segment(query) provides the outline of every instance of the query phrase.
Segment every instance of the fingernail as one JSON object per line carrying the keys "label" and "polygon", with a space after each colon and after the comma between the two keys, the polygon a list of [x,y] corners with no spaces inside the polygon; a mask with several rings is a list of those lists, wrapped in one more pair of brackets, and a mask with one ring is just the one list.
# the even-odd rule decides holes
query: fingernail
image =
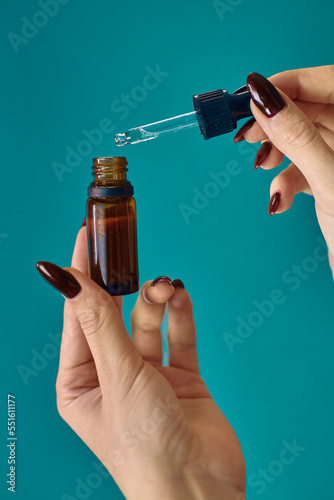
{"label": "fingernail", "polygon": [[86,225],[86,216],[85,216],[82,223],[81,227],[85,227]]}
{"label": "fingernail", "polygon": [[250,129],[255,122],[255,118],[252,118],[246,122],[239,130],[236,134],[233,140],[235,142],[233,143],[238,143],[245,139],[243,134]]}
{"label": "fingernail", "polygon": [[258,169],[266,159],[269,155],[272,149],[272,143],[268,141],[265,141],[261,146],[256,155],[255,161],[254,164],[255,169]]}
{"label": "fingernail", "polygon": [[278,91],[271,82],[261,75],[257,73],[250,73],[247,78],[248,89],[251,95],[251,97],[256,106],[269,118],[274,116],[285,107],[285,103]]}
{"label": "fingernail", "polygon": [[184,283],[179,279],[175,279],[174,281],[173,279],[172,285],[175,287],[180,287],[184,289],[185,287],[184,288]]}
{"label": "fingernail", "polygon": [[81,286],[77,280],[75,279],[73,275],[54,264],[49,262],[38,262],[36,265],[37,269],[41,275],[49,284],[55,288],[60,292],[67,298],[73,298],[77,296],[81,290]]}
{"label": "fingernail", "polygon": [[281,193],[279,192],[275,192],[271,197],[269,203],[268,211],[270,216],[273,216],[276,212],[279,206],[281,199]]}
{"label": "fingernail", "polygon": [[158,277],[154,280],[152,281],[151,286],[157,285],[156,284],[161,282],[165,282],[171,285],[172,285],[172,281],[169,277],[163,276],[159,276],[161,277]]}

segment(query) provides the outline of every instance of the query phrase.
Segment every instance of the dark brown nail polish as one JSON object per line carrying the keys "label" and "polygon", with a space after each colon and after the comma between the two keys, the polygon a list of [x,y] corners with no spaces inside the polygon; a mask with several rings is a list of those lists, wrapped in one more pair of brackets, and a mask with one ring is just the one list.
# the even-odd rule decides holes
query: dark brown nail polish
{"label": "dark brown nail polish", "polygon": [[269,202],[268,211],[270,216],[273,216],[276,212],[279,206],[281,199],[281,193],[279,192],[275,192],[271,197]]}
{"label": "dark brown nail polish", "polygon": [[180,287],[184,289],[185,287],[184,288],[184,283],[179,279],[175,279],[174,281],[173,279],[172,285],[175,287]]}
{"label": "dark brown nail polish", "polygon": [[54,264],[49,262],[38,262],[36,265],[37,269],[41,275],[49,284],[55,288],[60,292],[67,298],[73,298],[77,296],[81,290],[81,286],[77,280],[70,273],[66,271]]}
{"label": "dark brown nail polish", "polygon": [[247,78],[248,89],[251,95],[251,97],[256,106],[269,118],[275,115],[285,107],[285,103],[283,99],[278,91],[271,82],[261,75],[257,73],[250,73]]}
{"label": "dark brown nail polish", "polygon": [[268,141],[265,141],[261,146],[257,153],[254,164],[255,169],[258,169],[266,159],[269,155],[272,149],[272,143]]}
{"label": "dark brown nail polish", "polygon": [[82,223],[81,227],[85,227],[86,225],[86,216],[85,216]]}
{"label": "dark brown nail polish", "polygon": [[165,276],[161,276],[152,281],[151,286],[157,285],[156,284],[161,282],[165,282],[171,285],[172,285],[172,281],[169,277]]}
{"label": "dark brown nail polish", "polygon": [[235,142],[233,143],[238,143],[245,139],[243,134],[250,129],[255,122],[255,118],[252,118],[246,122],[239,130],[236,134],[233,140]]}

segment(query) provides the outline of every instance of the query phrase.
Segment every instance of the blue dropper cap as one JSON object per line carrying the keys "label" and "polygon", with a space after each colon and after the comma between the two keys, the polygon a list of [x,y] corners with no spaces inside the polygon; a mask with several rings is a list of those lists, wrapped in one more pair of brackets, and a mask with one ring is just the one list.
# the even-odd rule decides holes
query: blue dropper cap
{"label": "blue dropper cap", "polygon": [[207,140],[214,137],[230,132],[236,128],[238,120],[246,117],[253,116],[250,107],[250,95],[245,85],[230,95],[226,90],[221,89],[193,96],[193,102],[195,110],[197,113],[199,126],[203,137]]}

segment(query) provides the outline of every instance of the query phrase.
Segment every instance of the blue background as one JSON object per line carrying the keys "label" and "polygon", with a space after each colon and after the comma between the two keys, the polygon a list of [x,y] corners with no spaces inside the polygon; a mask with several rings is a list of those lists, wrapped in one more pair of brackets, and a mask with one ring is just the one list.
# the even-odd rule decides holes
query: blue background
{"label": "blue background", "polygon": [[[320,4],[300,0],[275,2],[231,0],[227,12],[218,11],[213,1],[200,0],[127,2],[74,0],[59,6],[59,12],[14,50],[8,36],[9,31],[21,36],[25,18],[43,23],[38,2],[31,0],[1,1],[1,113],[2,213],[0,246],[2,291],[1,312],[3,326],[1,415],[1,498],[11,498],[4,480],[6,472],[6,393],[14,393],[17,399],[18,451],[17,500],[60,499],[65,492],[75,497],[76,477],[84,481],[93,470],[94,455],[57,414],[55,392],[58,354],[54,347],[46,364],[25,382],[18,371],[19,364],[31,368],[34,352],[42,353],[51,338],[61,331],[63,298],[43,282],[34,268],[37,260],[48,260],[62,266],[69,265],[76,235],[83,218],[92,157],[126,155],[129,162],[129,177],[135,188],[138,212],[140,283],[162,274],[182,279],[193,300],[198,334],[198,347],[202,374],[214,398],[236,430],[244,452],[248,473],[248,499],[253,500],[328,500],[334,497],[332,480],[334,435],[333,420],[333,297],[333,281],[326,259],[313,265],[311,260],[321,235],[314,212],[313,198],[299,195],[288,213],[270,218],[267,213],[270,181],[277,172],[255,171],[252,165],[257,147],[233,144],[232,134],[204,142],[196,129],[119,150],[113,145],[113,135],[128,128],[192,110],[192,95],[218,88],[233,90],[244,84],[248,73],[254,70],[267,76],[288,69],[332,63],[334,3],[326,0]],[[253,302],[267,300],[275,289],[280,289],[286,300],[231,352],[224,338],[225,331],[235,335],[239,317],[246,321],[256,308]],[[194,189],[208,192],[209,172],[224,171],[233,159],[241,171],[186,223],[178,205],[193,205]],[[95,130],[103,118],[110,118],[115,130],[103,134],[102,142],[79,156],[78,165],[57,178],[53,162],[65,163],[67,145],[76,150],[85,138],[81,130]],[[254,483],[259,468],[268,468],[279,457],[284,441],[295,441],[306,450],[262,488]],[[93,499],[124,498],[110,477],[88,496]],[[150,66],[165,73],[157,87],[144,92],[139,89]],[[132,106],[120,111],[114,101],[124,94],[132,94]],[[304,265],[303,279],[290,283],[293,265]],[[136,296],[124,299],[126,326]]]}

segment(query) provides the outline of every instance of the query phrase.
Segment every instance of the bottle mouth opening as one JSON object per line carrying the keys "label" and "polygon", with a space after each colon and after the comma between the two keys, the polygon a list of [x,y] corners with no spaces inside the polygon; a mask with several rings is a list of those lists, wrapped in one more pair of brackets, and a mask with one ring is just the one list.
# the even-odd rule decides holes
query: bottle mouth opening
{"label": "bottle mouth opening", "polygon": [[93,167],[97,166],[116,167],[126,167],[128,164],[126,157],[122,156],[123,157],[101,157],[93,158]]}
{"label": "bottle mouth opening", "polygon": [[115,183],[127,181],[127,167],[128,163],[126,157],[98,157],[93,159],[92,174],[94,179],[94,183],[103,185],[109,182]]}

